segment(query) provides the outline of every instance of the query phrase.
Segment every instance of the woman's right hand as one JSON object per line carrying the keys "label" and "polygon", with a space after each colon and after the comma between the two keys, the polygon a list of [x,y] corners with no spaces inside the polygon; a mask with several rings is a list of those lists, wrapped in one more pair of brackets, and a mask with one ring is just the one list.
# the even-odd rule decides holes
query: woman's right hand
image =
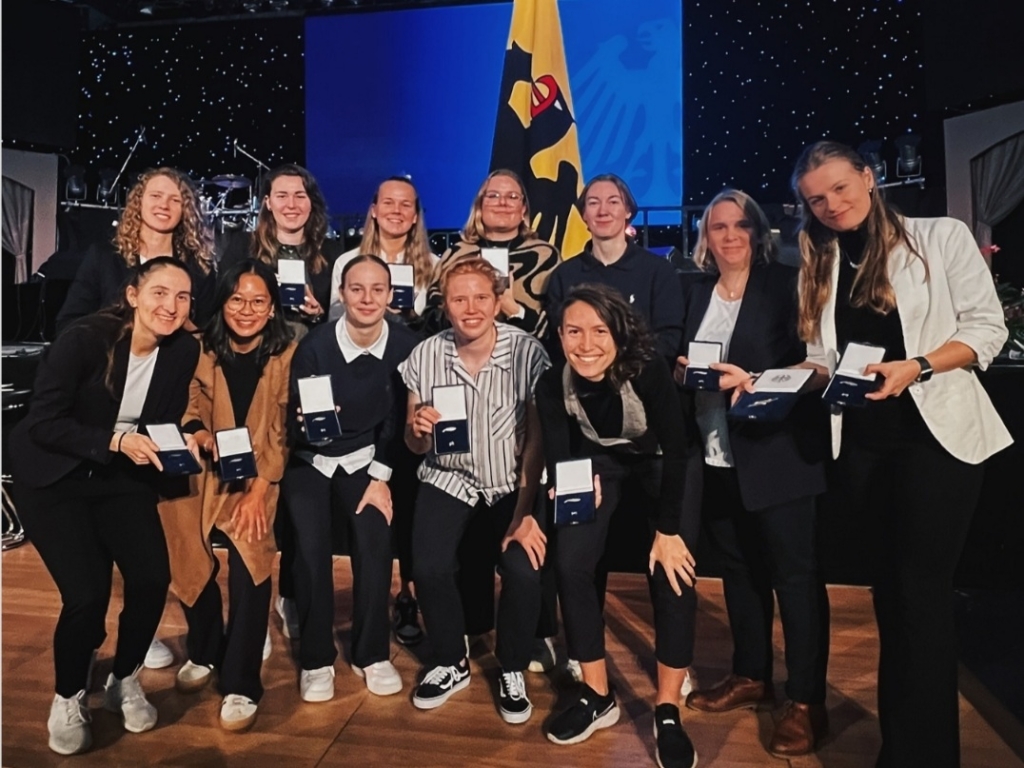
{"label": "woman's right hand", "polygon": [[158,446],[148,437],[138,433],[129,432],[118,438],[117,451],[126,456],[137,465],[143,465],[152,464],[158,471],[162,472],[163,468],[158,456]]}
{"label": "woman's right hand", "polygon": [[422,439],[433,435],[433,426],[441,420],[441,413],[429,405],[421,405],[415,412],[411,425],[411,429],[414,437],[418,439]]}
{"label": "woman's right hand", "polygon": [[214,462],[219,460],[216,442],[213,434],[208,429],[203,429],[196,432],[193,436],[200,449],[211,455]]}
{"label": "woman's right hand", "polygon": [[673,378],[678,385],[682,386],[684,381],[686,367],[688,366],[689,362],[687,357],[683,356],[679,356],[676,360],[676,364],[673,370]]}

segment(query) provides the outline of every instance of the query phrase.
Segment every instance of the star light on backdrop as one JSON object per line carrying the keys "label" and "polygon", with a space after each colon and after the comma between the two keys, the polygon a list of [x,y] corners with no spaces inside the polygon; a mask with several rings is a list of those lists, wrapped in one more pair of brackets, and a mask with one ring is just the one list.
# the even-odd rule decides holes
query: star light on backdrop
{"label": "star light on backdrop", "polygon": [[147,144],[140,146],[124,174],[128,186],[144,168],[170,164],[190,174],[194,179],[232,172],[254,178],[256,165],[232,149],[235,138],[271,166],[286,162],[303,162],[305,153],[303,23],[301,17],[272,20],[236,21],[95,32],[86,38],[81,74],[82,90],[79,113],[79,142],[72,159],[88,167],[121,166],[140,125],[146,127]]}
{"label": "star light on backdrop", "polygon": [[922,45],[921,0],[744,0],[724,3],[717,0],[687,0],[684,6],[684,147],[684,189],[688,204],[703,204],[725,186],[739,186],[763,203],[792,200],[788,184],[794,161],[804,145],[828,136],[856,147],[866,139],[885,138],[882,156],[895,159],[894,139],[911,131],[934,139],[927,152],[941,155],[941,124],[931,132],[927,122]]}

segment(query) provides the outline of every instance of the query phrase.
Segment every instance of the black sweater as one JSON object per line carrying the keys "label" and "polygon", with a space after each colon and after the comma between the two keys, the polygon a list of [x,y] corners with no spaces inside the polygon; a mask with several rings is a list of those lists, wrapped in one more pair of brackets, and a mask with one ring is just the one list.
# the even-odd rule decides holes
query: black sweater
{"label": "black sweater", "polygon": [[[397,369],[419,341],[414,333],[398,323],[388,323],[389,333],[383,360],[365,353],[347,364],[338,344],[335,327],[342,319],[315,328],[300,341],[292,361],[290,383],[290,402],[288,412],[289,433],[297,450],[305,450],[332,457],[341,457],[370,445],[376,445],[375,460],[393,467],[390,451],[396,443],[391,438],[404,420],[407,400],[406,389]],[[299,406],[298,379],[316,375],[330,375],[335,404],[340,408],[338,414],[342,435],[326,444],[310,445],[297,415]]]}
{"label": "black sweater", "polygon": [[[677,392],[666,363],[659,357],[647,364],[631,383],[644,408],[647,423],[662,451],[663,466],[661,491],[659,495],[656,526],[658,531],[668,535],[678,534],[680,507],[684,494],[688,447],[692,443]],[[558,462],[588,457],[609,456],[621,461],[630,461],[629,457],[638,455],[634,446],[603,446],[585,437],[577,420],[567,412],[564,403],[563,366],[549,368],[541,377],[536,388],[536,402],[541,421],[549,478],[555,478],[555,466]],[[621,397],[606,380],[594,386],[575,378],[580,402],[598,435],[602,437],[618,437],[621,433],[623,415]],[[645,458],[655,458],[653,452]]]}

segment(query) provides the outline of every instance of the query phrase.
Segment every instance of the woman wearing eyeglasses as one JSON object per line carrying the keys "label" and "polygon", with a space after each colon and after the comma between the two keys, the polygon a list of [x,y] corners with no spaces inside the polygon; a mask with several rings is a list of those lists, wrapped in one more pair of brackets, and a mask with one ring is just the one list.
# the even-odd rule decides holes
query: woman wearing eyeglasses
{"label": "woman wearing eyeglasses", "polygon": [[[247,259],[229,266],[218,282],[215,297],[218,310],[205,329],[202,355],[191,383],[189,406],[183,421],[184,431],[194,433],[198,445],[216,462],[217,458],[216,432],[242,426],[248,427],[258,474],[254,479],[225,483],[214,470],[191,478],[189,495],[162,504],[160,511],[170,554],[172,588],[181,601],[188,626],[186,645],[189,660],[177,671],[176,687],[184,693],[200,691],[210,681],[213,668],[218,670],[217,686],[222,698],[219,723],[227,730],[240,731],[252,726],[263,691],[260,677],[271,595],[271,571],[276,552],[273,524],[287,454],[285,421],[290,364],[296,345],[281,308],[274,271],[267,263]],[[221,591],[217,581],[219,562],[212,552],[210,537],[214,527],[226,534],[229,602],[227,629],[223,620]]]}

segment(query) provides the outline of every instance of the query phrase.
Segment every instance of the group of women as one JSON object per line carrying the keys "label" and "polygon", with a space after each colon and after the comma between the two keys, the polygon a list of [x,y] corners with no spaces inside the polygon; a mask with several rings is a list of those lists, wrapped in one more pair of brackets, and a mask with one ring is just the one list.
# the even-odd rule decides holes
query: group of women
{"label": "group of women", "polygon": [[[551,742],[577,744],[620,718],[605,659],[601,555],[626,482],[639,482],[650,502],[628,507],[648,534],[658,682],[653,721],[660,766],[695,767],[697,752],[681,721],[679,702],[694,648],[696,542],[701,530],[720,561],[734,651],[731,675],[686,697],[686,706],[712,714],[774,701],[772,627],[777,598],[785,642],[786,700],[767,747],[780,758],[810,753],[829,732],[825,702],[830,612],[816,552],[816,499],[825,489],[825,464],[833,460],[869,531],[881,652],[878,676],[881,766],[959,766],[956,658],[950,599],[953,573],[980,490],[982,462],[1011,440],[974,374],[996,356],[1007,335],[991,279],[966,226],[951,219],[906,219],[887,205],[868,166],[849,147],[825,140],[807,148],[797,162],[792,184],[803,211],[800,270],[779,265],[766,216],[746,193],[726,189],[707,206],[699,226],[696,279],[682,281],[667,262],[637,246],[625,233],[637,206],[623,180],[605,174],[586,184],[577,206],[593,237],[585,252],[567,261],[533,233],[526,190],[514,172],[495,170],[482,183],[460,241],[438,260],[429,250],[421,200],[408,178],[389,177],[375,191],[359,248],[332,254],[323,197],[309,172],[289,164],[269,173],[250,249],[215,259],[187,177],[169,168],[145,173],[130,194],[113,244],[88,253],[61,316],[61,332],[41,364],[29,413],[12,434],[19,512],[63,599],[53,644],[57,684],[49,718],[50,749],[68,755],[90,747],[89,676],[104,630],[114,563],[124,578],[124,606],[103,703],[134,733],[154,727],[158,716],[137,679],[171,587],[187,617],[187,660],[176,673],[180,691],[198,691],[216,677],[225,729],[250,728],[260,700],[274,556],[281,550],[278,610],[298,648],[301,699],[314,703],[334,696],[335,661],[332,538],[348,536],[353,569],[352,669],[375,695],[397,694],[404,683],[390,659],[389,628],[406,645],[422,639],[418,609],[437,648],[412,702],[433,709],[470,682],[459,638],[493,628],[495,566],[506,582],[498,615],[499,711],[507,723],[524,723],[532,711],[523,680],[529,641],[516,624],[536,625],[536,654],[550,657],[557,595],[569,657],[579,670],[579,695],[545,727]],[[765,369],[811,368],[812,380],[789,415],[775,422],[731,419],[729,406]],[[864,408],[827,409],[819,395],[850,342],[882,347],[882,360],[862,371],[879,382]],[[542,460],[551,487],[568,461],[590,459],[595,510],[586,523],[562,525],[552,514],[554,491],[535,493]],[[463,387],[470,443],[461,456],[438,450],[436,386]],[[323,437],[307,426],[301,406],[303,383],[327,376],[339,428]],[[201,472],[170,478],[147,427],[175,424]],[[245,426],[256,467],[248,480],[222,479],[221,434]],[[684,388],[692,341],[721,344],[717,389]],[[275,270],[283,259],[302,260],[307,281],[304,303],[291,309],[281,302]],[[393,310],[390,264],[413,265],[413,307]],[[229,608],[225,626],[211,535],[216,527],[227,545]],[[398,553],[402,586],[389,616],[393,543]],[[508,275],[499,275],[486,259],[497,248],[507,256]]]}

